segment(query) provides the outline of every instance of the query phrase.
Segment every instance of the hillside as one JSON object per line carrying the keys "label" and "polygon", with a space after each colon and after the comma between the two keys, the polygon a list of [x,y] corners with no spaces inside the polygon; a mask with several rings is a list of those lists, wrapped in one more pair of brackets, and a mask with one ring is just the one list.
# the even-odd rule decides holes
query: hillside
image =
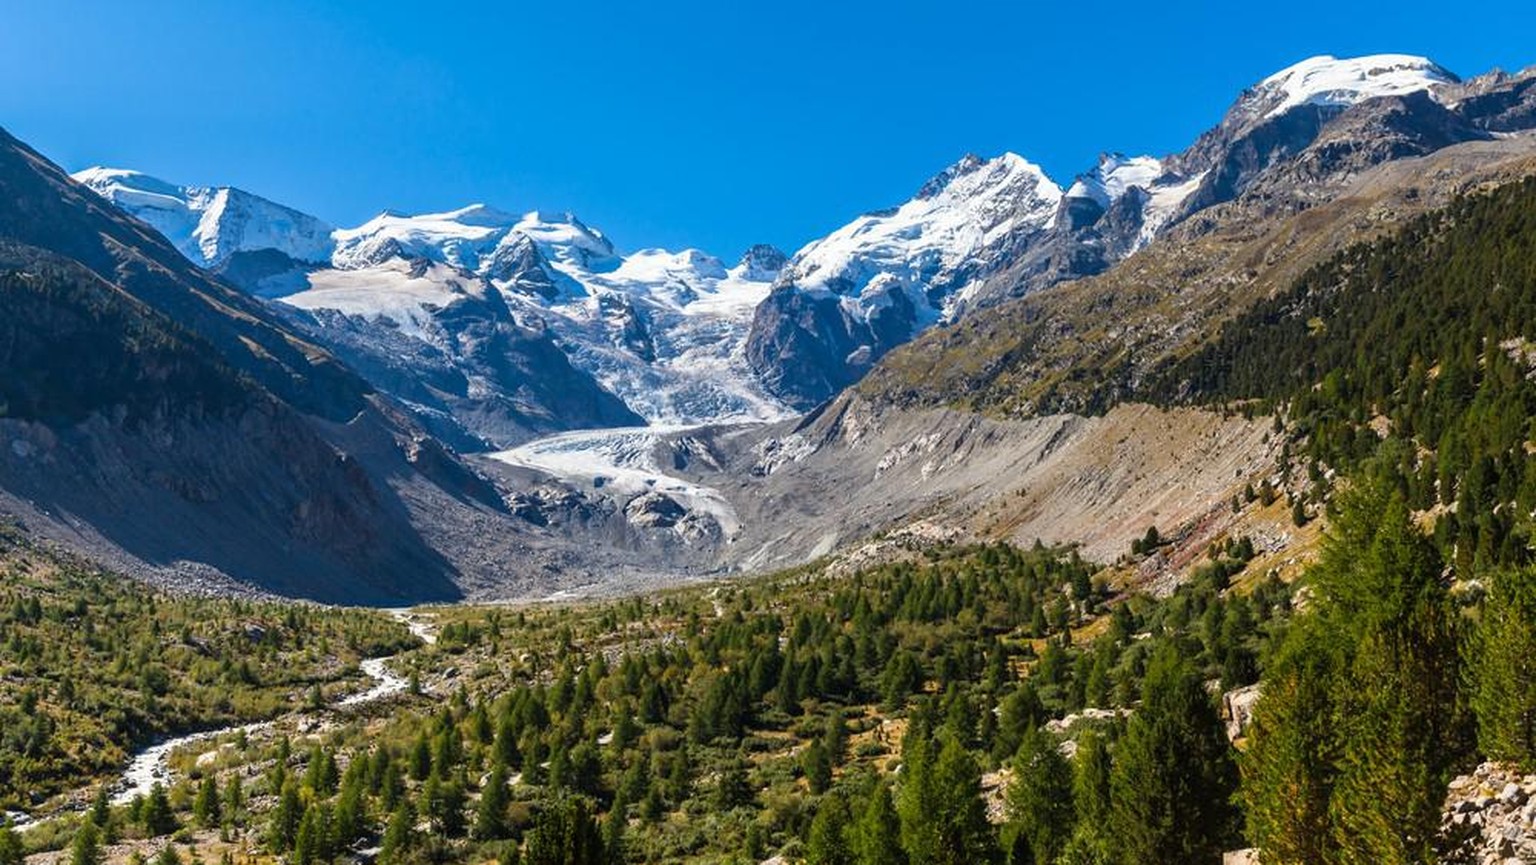
{"label": "hillside", "polygon": [[[258,302],[192,267],[156,233],[116,212],[14,138],[0,137],[0,227],[7,315],[0,324],[5,340],[4,418],[0,420],[0,493],[7,509],[42,536],[65,540],[119,566],[181,584],[240,582],[295,596],[366,599],[454,596],[453,569],[419,534],[389,480],[391,474],[428,480],[403,450],[415,432],[353,372],[285,327]],[[437,468],[441,483],[474,489],[468,475],[448,462]],[[362,452],[357,443],[371,436],[389,441],[388,451]]]}
{"label": "hillside", "polygon": [[1364,172],[1332,200],[1286,215],[1273,216],[1265,196],[1215,207],[1198,221],[1180,227],[1110,272],[1036,293],[923,335],[879,364],[855,390],[878,403],[899,406],[954,405],[996,416],[1022,416],[1055,411],[1097,412],[1137,395],[1140,382],[1162,364],[1187,353],[1219,332],[1221,324],[1260,300],[1285,289],[1308,268],[1353,243],[1383,236],[1411,217],[1448,203],[1454,196],[1520,179],[1536,171],[1536,143],[1529,136],[1457,145],[1427,156],[1392,162]]}

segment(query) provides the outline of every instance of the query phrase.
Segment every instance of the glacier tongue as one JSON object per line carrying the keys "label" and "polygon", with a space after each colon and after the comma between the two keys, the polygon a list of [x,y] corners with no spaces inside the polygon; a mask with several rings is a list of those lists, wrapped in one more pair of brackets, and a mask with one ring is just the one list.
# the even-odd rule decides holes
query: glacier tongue
{"label": "glacier tongue", "polygon": [[674,500],[688,512],[707,514],[719,527],[727,540],[738,534],[742,524],[734,507],[719,490],[669,475],[656,464],[653,452],[666,434],[684,431],[686,427],[652,426],[648,427],[574,431],[545,438],[490,455],[494,460],[547,473],[583,488],[603,490],[624,499],[658,493]]}

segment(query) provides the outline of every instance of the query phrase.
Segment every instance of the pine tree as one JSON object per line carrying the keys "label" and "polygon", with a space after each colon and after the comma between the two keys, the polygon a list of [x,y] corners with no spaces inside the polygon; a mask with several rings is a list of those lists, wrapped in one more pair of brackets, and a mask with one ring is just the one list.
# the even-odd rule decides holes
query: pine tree
{"label": "pine tree", "polygon": [[813,741],[805,748],[802,758],[802,767],[811,793],[817,795],[824,793],[831,786],[832,776],[832,764],[830,756],[820,741]]}
{"label": "pine tree", "polygon": [[1111,861],[1112,846],[1107,827],[1111,809],[1111,762],[1105,738],[1091,729],[1080,735],[1073,767],[1072,798],[1074,813],[1074,830],[1059,861],[1068,865],[1108,865]]}
{"label": "pine tree", "polygon": [[1276,863],[1324,863],[1331,845],[1332,825],[1328,810],[1336,777],[1337,752],[1333,692],[1338,672],[1339,650],[1313,616],[1295,624],[1266,678],[1249,733],[1250,746],[1242,761],[1241,797],[1251,841]]}
{"label": "pine tree", "polygon": [[75,835],[71,846],[70,859],[70,865],[99,865],[102,861],[102,852],[100,848],[99,830],[94,823],[88,821],[81,824]]}
{"label": "pine tree", "polygon": [[[931,783],[937,799],[938,807],[929,818],[935,824],[937,845],[934,857],[930,861],[938,865],[967,865],[994,861],[997,855],[996,839],[986,817],[985,807],[981,797],[979,767],[960,742],[952,738],[946,740],[934,765]],[[924,861],[912,856],[913,865],[920,865]]]}
{"label": "pine tree", "polygon": [[716,807],[723,812],[750,804],[753,798],[753,792],[747,777],[745,763],[739,757],[730,761],[720,770],[714,797]]}
{"label": "pine tree", "polygon": [[102,785],[97,791],[93,799],[88,818],[102,830],[103,840],[107,843],[112,843],[113,837],[113,832],[110,791],[106,785]]}
{"label": "pine tree", "polygon": [[403,798],[390,817],[382,840],[379,861],[385,865],[403,865],[411,861],[411,855],[416,843],[416,814],[408,801]]}
{"label": "pine tree", "polygon": [[1007,829],[1009,839],[1023,839],[1034,862],[1054,863],[1064,848],[1071,834],[1074,820],[1072,767],[1061,754],[1054,740],[1038,727],[1027,732],[1013,763],[1013,779],[1007,793],[1009,823]]}
{"label": "pine tree", "polygon": [[220,811],[220,798],[215,777],[210,774],[204,776],[199,785],[193,804],[193,813],[200,826],[209,828],[219,825],[221,816]]}
{"label": "pine tree", "polygon": [[5,819],[0,825],[0,865],[24,865],[25,856],[24,847],[20,836],[12,826],[9,819]]}
{"label": "pine tree", "polygon": [[505,770],[498,764],[492,771],[481,791],[481,797],[476,809],[474,836],[480,840],[500,839],[507,837],[506,813],[510,803],[510,796],[507,787],[507,778]]}
{"label": "pine tree", "polygon": [[897,805],[901,828],[902,846],[911,865],[928,865],[939,861],[941,843],[936,819],[940,795],[935,788],[934,773],[934,744],[921,724],[916,722],[910,724],[903,741],[901,769],[902,773]]}
{"label": "pine tree", "polygon": [[878,781],[867,798],[857,823],[850,834],[857,865],[906,865],[906,856],[900,844],[901,824],[888,784]]}
{"label": "pine tree", "polygon": [[1338,535],[1369,539],[1345,551],[1331,542],[1325,546],[1314,583],[1319,591],[1319,614],[1335,632],[1349,635],[1350,657],[1335,685],[1338,718],[1338,772],[1330,809],[1339,863],[1425,862],[1436,830],[1452,763],[1465,749],[1458,710],[1459,657],[1457,628],[1440,583],[1441,564],[1432,546],[1414,527],[1402,496],[1384,483],[1368,483],[1345,498],[1337,524]]}
{"label": "pine tree", "polygon": [[614,799],[603,825],[601,840],[607,865],[623,865],[627,858],[625,837],[627,826],[628,804],[621,793]]}
{"label": "pine tree", "polygon": [[1470,702],[1477,719],[1479,747],[1488,758],[1518,764],[1528,772],[1536,768],[1536,666],[1531,659],[1536,659],[1536,570],[1496,572],[1490,579],[1489,593],[1481,613],[1481,618],[1470,647],[1469,681],[1471,685]]}
{"label": "pine tree", "polygon": [[329,812],[319,803],[311,803],[305,810],[294,836],[292,861],[298,865],[310,865],[318,861],[328,861],[331,857],[330,828]]}
{"label": "pine tree", "polygon": [[223,796],[222,812],[227,821],[238,821],[244,806],[244,794],[243,785],[239,772],[232,773],[226,784]]}
{"label": "pine tree", "polygon": [[461,784],[456,780],[443,781],[433,785],[429,778],[428,789],[432,790],[430,795],[424,793],[423,800],[427,815],[438,834],[446,838],[459,838],[465,833],[465,817],[464,812],[466,800],[465,792]]}
{"label": "pine tree", "polygon": [[291,850],[299,822],[303,816],[297,782],[290,780],[283,788],[279,795],[277,804],[272,810],[268,820],[267,843],[268,849],[275,853],[280,854]]}
{"label": "pine tree", "polygon": [[851,818],[847,802],[840,794],[833,792],[824,796],[818,804],[810,829],[806,850],[806,865],[854,865],[855,861],[848,839],[848,830]]}
{"label": "pine tree", "polygon": [[1017,750],[1027,730],[1037,726],[1048,716],[1033,683],[1026,681],[1004,699],[1000,709],[994,754],[999,761],[1013,755]]}
{"label": "pine tree", "polygon": [[345,784],[338,798],[333,822],[335,845],[343,848],[351,844],[365,833],[367,819],[366,794],[363,783]]}
{"label": "pine tree", "polygon": [[165,789],[160,783],[154,783],[141,811],[141,817],[147,836],[156,837],[171,834],[177,830],[178,826]]}
{"label": "pine tree", "polygon": [[311,750],[307,763],[304,784],[317,794],[324,796],[335,792],[339,776],[334,754],[317,746]]}
{"label": "pine tree", "polygon": [[411,779],[424,782],[431,773],[432,767],[432,756],[430,743],[424,733],[417,738],[413,745],[410,755],[409,764]]}
{"label": "pine tree", "polygon": [[527,835],[526,849],[523,859],[524,865],[604,865],[605,858],[599,831],[586,800],[578,796],[546,803]]}
{"label": "pine tree", "polygon": [[1132,717],[1117,750],[1111,776],[1112,805],[1109,824],[1123,862],[1216,862],[1236,829],[1229,800],[1235,786],[1235,774],[1223,725],[1200,679],[1171,643],[1157,650],[1147,668],[1142,705]]}
{"label": "pine tree", "polygon": [[510,719],[504,718],[498,726],[493,745],[493,752],[494,760],[509,769],[514,769],[520,765],[521,755],[517,742],[518,732]]}

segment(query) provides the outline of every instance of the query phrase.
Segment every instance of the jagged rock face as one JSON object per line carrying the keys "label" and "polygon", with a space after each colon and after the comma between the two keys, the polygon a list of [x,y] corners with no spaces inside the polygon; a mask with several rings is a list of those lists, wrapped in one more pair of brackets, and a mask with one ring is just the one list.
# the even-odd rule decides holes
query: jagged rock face
{"label": "jagged rock face", "polygon": [[1536,69],[1530,69],[1516,75],[1495,72],[1469,80],[1455,93],[1459,99],[1457,112],[1477,128],[1492,132],[1511,132],[1536,128]]}
{"label": "jagged rock face", "polygon": [[747,360],[770,392],[799,409],[809,408],[858,378],[880,357],[965,302],[966,294],[985,277],[1029,248],[1050,224],[1063,193],[1038,168],[1012,153],[988,161],[969,155],[924,184],[913,199],[897,208],[868,214],[801,250],[786,264],[774,289],[756,311],[747,340]]}
{"label": "jagged rock face", "polygon": [[788,257],[777,248],[767,244],[756,244],[749,248],[742,257],[738,265],[745,279],[755,281],[774,282],[788,262]]}
{"label": "jagged rock face", "polygon": [[[861,378],[874,359],[874,339],[867,322],[846,310],[837,296],[817,296],[795,290],[792,286],[780,286],[756,309],[746,349],[748,360],[768,389],[803,409],[834,394]],[[891,327],[899,332],[902,323],[891,321]]]}
{"label": "jagged rock face", "polygon": [[493,255],[486,271],[488,277],[503,283],[512,290],[549,301],[555,300],[559,293],[559,288],[547,270],[543,259],[533,241],[522,235],[511,244],[499,246]]}
{"label": "jagged rock face", "polygon": [[1277,195],[1326,198],[1331,191],[1363,171],[1384,162],[1426,155],[1454,144],[1487,138],[1486,134],[1434,100],[1425,92],[1375,99],[1346,110],[1324,126],[1314,140],[1285,164],[1278,165],[1251,188],[1255,191],[1274,190]]}

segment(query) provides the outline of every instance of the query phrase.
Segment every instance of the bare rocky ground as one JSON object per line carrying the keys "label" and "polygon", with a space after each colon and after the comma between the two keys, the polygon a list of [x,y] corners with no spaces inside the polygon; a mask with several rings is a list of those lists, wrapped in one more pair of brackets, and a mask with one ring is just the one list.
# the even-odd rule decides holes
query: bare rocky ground
{"label": "bare rocky ground", "polygon": [[1443,830],[1443,861],[1450,865],[1519,865],[1536,862],[1536,775],[1523,774],[1513,767],[1495,763],[1484,763],[1471,773],[1457,778],[1451,782],[1444,812]]}
{"label": "bare rocky ground", "polygon": [[[648,460],[673,478],[710,490],[729,506],[733,530],[698,531],[695,524],[655,522],[652,514],[636,514],[634,493],[486,461],[483,467],[510,496],[524,490],[517,510],[532,521],[525,531],[551,546],[575,540],[567,560],[591,579],[550,571],[563,597],[641,590],[679,582],[777,570],[832,556],[842,569],[889,560],[935,544],[981,542],[1076,544],[1087,559],[1111,564],[1154,524],[1172,544],[1126,573],[1126,582],[1170,588],[1212,540],[1235,533],[1252,535],[1267,567],[1284,563],[1298,540],[1309,544],[1313,534],[1295,530],[1284,507],[1231,509],[1232,497],[1275,476],[1279,444],[1268,421],[1197,409],[1162,410],[1144,405],[1124,405],[1100,417],[1061,415],[1025,420],[992,419],[961,410],[885,410],[851,394],[798,422],[770,426],[704,429],[658,436]],[[663,574],[643,567],[647,561],[670,565]]]}
{"label": "bare rocky ground", "polygon": [[781,567],[850,547],[902,528],[911,539],[986,540],[1079,544],[1085,559],[1114,561],[1152,524],[1170,538],[1198,524],[1215,507],[1230,513],[1230,496],[1273,472],[1279,442],[1271,442],[1268,423],[1194,409],[1167,411],[1141,405],[1122,406],[1101,417],[1061,415],[1019,421],[997,420],[952,410],[882,411],[855,397],[846,397],[799,427],[753,438],[730,434],[708,441],[722,470],[702,470],[697,479],[721,490],[737,505],[746,527],[725,555],[732,567],[753,570]]}

